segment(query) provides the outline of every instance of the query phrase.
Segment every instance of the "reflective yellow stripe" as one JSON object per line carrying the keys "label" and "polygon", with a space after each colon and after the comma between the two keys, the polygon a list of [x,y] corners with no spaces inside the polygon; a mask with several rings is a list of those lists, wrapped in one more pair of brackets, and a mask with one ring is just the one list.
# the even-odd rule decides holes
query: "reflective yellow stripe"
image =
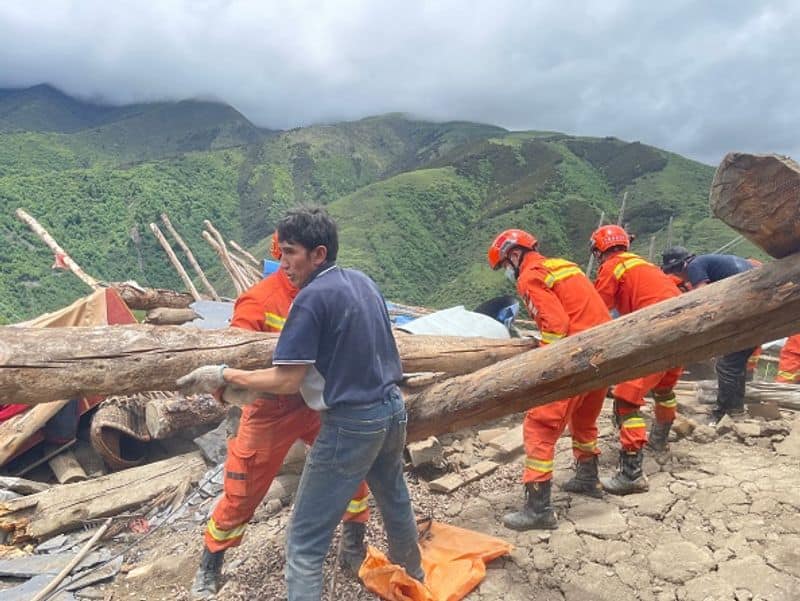
{"label": "reflective yellow stripe", "polygon": [[613,272],[616,279],[619,280],[626,272],[635,267],[648,264],[648,262],[637,255],[630,253],[622,253],[618,256],[623,257],[623,261],[616,265]]}
{"label": "reflective yellow stripe", "polygon": [[778,371],[778,377],[793,381],[797,380],[800,376],[800,372]]}
{"label": "reflective yellow stripe", "polygon": [[674,393],[667,397],[655,397],[656,404],[666,408],[673,408],[677,406],[677,400]]}
{"label": "reflective yellow stripe", "polygon": [[286,319],[276,314],[269,312],[265,312],[265,324],[270,327],[275,329],[282,330],[284,326]]}
{"label": "reflective yellow stripe", "polygon": [[597,448],[597,441],[593,440],[588,442],[580,442],[576,440],[572,440],[572,447],[576,449],[586,452],[594,452]]}
{"label": "reflective yellow stripe", "polygon": [[553,461],[538,460],[533,458],[527,457],[525,463],[526,470],[527,469],[544,473],[548,473],[553,471]]}
{"label": "reflective yellow stripe", "polygon": [[213,518],[210,518],[207,524],[207,531],[215,541],[224,541],[240,537],[242,536],[246,528],[246,523],[227,531],[218,528]]}
{"label": "reflective yellow stripe", "polygon": [[542,331],[541,334],[542,342],[548,343],[552,343],[560,339],[565,337],[565,334],[558,333],[552,332],[548,332]]}
{"label": "reflective yellow stripe", "polygon": [[582,271],[575,263],[561,259],[546,259],[542,264],[549,272],[544,282],[547,287],[552,288],[556,282],[563,280],[574,275],[583,275]]}
{"label": "reflective yellow stripe", "polygon": [[627,429],[645,428],[646,426],[644,419],[641,417],[629,417],[623,421],[622,426]]}
{"label": "reflective yellow stripe", "polygon": [[361,499],[352,499],[349,503],[346,511],[349,513],[355,514],[364,512],[368,507],[368,497],[365,497]]}

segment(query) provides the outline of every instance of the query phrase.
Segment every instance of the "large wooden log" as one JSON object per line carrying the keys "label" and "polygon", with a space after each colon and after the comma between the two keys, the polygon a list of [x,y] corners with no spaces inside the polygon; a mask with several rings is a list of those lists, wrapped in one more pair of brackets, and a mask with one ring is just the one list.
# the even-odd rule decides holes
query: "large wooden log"
{"label": "large wooden log", "polygon": [[438,383],[408,398],[409,422],[409,440],[419,440],[435,434],[453,431],[580,393],[683,364],[754,346],[796,332],[800,327],[800,256],[794,255],[649,307],[542,348],[512,358],[469,374]]}
{"label": "large wooden log", "polygon": [[[0,327],[0,403],[22,403],[35,404],[62,398],[74,398],[91,394],[122,395],[151,390],[175,390],[175,379],[201,365],[222,363],[247,369],[269,366],[277,335],[235,329],[203,330],[173,326],[130,325],[132,326],[50,328],[46,329]],[[430,372],[465,373],[533,348],[536,343],[530,339],[501,340],[491,339],[402,335],[396,337],[405,373]]]}
{"label": "large wooden log", "polygon": [[43,492],[8,501],[0,505],[0,530],[9,533],[11,544],[46,538],[81,526],[85,521],[119,513],[138,507],[171,489],[177,489],[187,480],[196,482],[206,469],[201,453],[197,452],[121,471],[84,482],[54,486]]}
{"label": "large wooden log", "polygon": [[741,153],[730,153],[724,157],[716,172],[711,186],[710,201],[713,213],[734,229],[774,257],[781,258],[800,250],[800,165],[787,157],[775,155],[761,155]]}
{"label": "large wooden log", "polygon": [[192,308],[185,308],[181,309],[165,307],[158,307],[147,312],[145,319],[145,323],[156,325],[180,325],[184,323],[192,321],[200,317]]}
{"label": "large wooden log", "polygon": [[178,432],[190,427],[219,424],[225,417],[230,407],[217,401],[210,395],[198,395],[187,398],[181,395],[177,395],[172,397],[155,399],[149,402],[145,409],[145,419],[148,431],[153,439],[163,439],[168,438]]}
{"label": "large wooden log", "polygon": [[150,310],[158,307],[177,308],[186,308],[193,303],[194,299],[191,294],[165,289],[144,288],[130,282],[113,282],[108,284],[115,289],[129,308],[137,310]]}

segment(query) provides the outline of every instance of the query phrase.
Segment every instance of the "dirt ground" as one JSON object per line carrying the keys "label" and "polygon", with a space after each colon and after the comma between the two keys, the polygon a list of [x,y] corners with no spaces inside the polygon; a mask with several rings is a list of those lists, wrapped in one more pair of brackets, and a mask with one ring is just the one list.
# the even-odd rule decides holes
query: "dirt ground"
{"label": "dirt ground", "polygon": [[[800,459],[776,454],[774,447],[786,438],[792,422],[800,430],[795,414],[785,412],[782,420],[770,422],[747,421],[747,426],[717,437],[707,426],[672,444],[669,454],[658,457],[649,454],[644,462],[651,489],[643,494],[597,500],[555,492],[554,501],[560,521],[557,531],[512,532],[502,527],[501,515],[522,503],[521,457],[513,458],[490,475],[447,495],[430,493],[424,480],[410,471],[408,477],[417,514],[504,538],[515,546],[510,556],[491,562],[484,582],[467,598],[472,601],[623,601],[795,601],[800,599]],[[188,590],[201,551],[202,515],[161,529],[125,559],[128,566],[142,568],[88,592],[100,599],[189,600]],[[284,561],[283,543],[290,509],[261,506],[240,547],[227,553],[224,575],[226,582],[217,599],[269,600],[286,598],[282,573]],[[442,437],[447,455],[465,464],[490,454],[476,438],[474,429]],[[616,467],[617,450],[608,410],[601,417],[601,471],[609,475]],[[341,573],[337,577],[335,599],[347,601],[377,598]],[[561,438],[557,455],[554,490],[571,475],[570,438]],[[379,515],[376,511],[368,532],[370,541],[384,548]],[[326,567],[326,584],[331,585],[334,557],[330,552]],[[520,415],[497,422],[507,426],[519,423]]]}

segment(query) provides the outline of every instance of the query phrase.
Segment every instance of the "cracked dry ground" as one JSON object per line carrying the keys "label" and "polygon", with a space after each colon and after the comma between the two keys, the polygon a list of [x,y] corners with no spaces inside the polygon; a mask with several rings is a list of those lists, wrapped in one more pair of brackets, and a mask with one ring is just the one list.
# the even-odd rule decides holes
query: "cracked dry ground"
{"label": "cracked dry ground", "polygon": [[[648,456],[644,462],[651,489],[645,494],[597,500],[555,492],[554,501],[560,520],[558,531],[516,533],[503,528],[500,516],[521,503],[520,458],[500,467],[496,472],[449,495],[430,494],[425,482],[411,474],[409,479],[418,516],[433,515],[436,519],[501,537],[515,545],[511,555],[489,564],[485,581],[467,598],[472,601],[592,601],[596,600],[687,601],[787,601],[800,599],[800,467],[796,459],[778,456],[771,448],[769,439],[741,441],[731,434],[704,445],[685,439],[672,444],[670,453],[663,457]],[[289,508],[269,516],[262,505],[241,547],[227,554],[226,583],[217,598],[242,600],[286,598],[282,578],[284,537]],[[114,599],[188,599],[187,590],[199,555],[201,526],[193,525],[185,531],[166,534],[138,559],[144,563],[161,554],[162,573],[144,583],[117,578]],[[605,424],[601,429],[601,470],[604,475],[614,471],[617,455],[613,431]],[[336,600],[378,599],[341,573],[337,581]],[[571,467],[570,438],[561,437],[556,462],[556,488],[569,477]],[[477,456],[484,453],[470,430],[442,437],[443,441],[471,447]],[[368,537],[382,546],[379,515],[375,511]],[[330,553],[326,566],[326,582],[331,583],[333,557]],[[501,420],[502,425],[518,424],[518,417]],[[600,423],[610,423],[607,410]]]}

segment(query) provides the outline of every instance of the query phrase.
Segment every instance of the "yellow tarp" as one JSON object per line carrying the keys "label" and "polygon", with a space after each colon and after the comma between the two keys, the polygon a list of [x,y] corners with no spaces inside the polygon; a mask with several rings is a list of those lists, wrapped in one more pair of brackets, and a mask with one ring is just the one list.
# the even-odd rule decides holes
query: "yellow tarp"
{"label": "yellow tarp", "polygon": [[428,530],[426,523],[420,543],[425,581],[424,585],[408,576],[402,567],[392,564],[383,553],[370,546],[366,558],[359,571],[359,576],[370,591],[390,601],[457,601],[462,599],[484,579],[486,571],[486,563],[511,552],[512,545],[494,537],[434,521]]}

